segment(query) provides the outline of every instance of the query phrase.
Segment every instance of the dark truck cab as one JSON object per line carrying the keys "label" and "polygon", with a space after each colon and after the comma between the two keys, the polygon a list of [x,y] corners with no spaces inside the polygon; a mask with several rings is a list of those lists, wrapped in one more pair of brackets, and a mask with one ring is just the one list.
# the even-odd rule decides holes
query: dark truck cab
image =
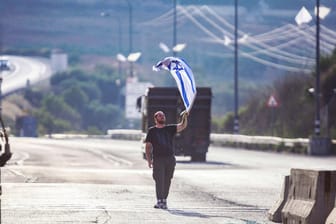
{"label": "dark truck cab", "polygon": [[[190,156],[192,161],[199,161],[203,162],[206,161],[206,155],[210,142],[211,118],[211,108],[212,92],[210,87],[197,87],[197,94],[188,118],[188,125],[186,129],[181,132],[176,134],[174,141],[174,150],[176,156]],[[180,114],[185,108],[177,88],[171,87],[152,87],[147,89],[146,93],[141,99],[142,129],[143,137],[142,142],[146,135],[148,128],[155,125],[153,117],[155,112],[160,110],[164,112],[166,116],[166,124],[175,124],[180,122],[181,118]],[[145,159],[145,154],[144,143],[142,152]]]}

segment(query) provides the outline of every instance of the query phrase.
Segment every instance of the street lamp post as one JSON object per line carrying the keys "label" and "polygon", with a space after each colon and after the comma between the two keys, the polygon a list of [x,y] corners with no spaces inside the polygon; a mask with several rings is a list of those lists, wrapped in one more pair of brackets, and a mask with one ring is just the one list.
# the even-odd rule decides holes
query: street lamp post
{"label": "street lamp post", "polygon": [[[310,137],[309,141],[308,154],[313,155],[326,155],[330,154],[331,140],[329,136],[321,136],[321,130],[320,125],[321,127],[320,112],[320,99],[321,95],[320,86],[320,19],[328,15],[329,9],[325,10],[325,8],[320,12],[320,0],[316,0],[316,32],[316,67],[315,74],[316,72],[315,83],[314,93],[315,101],[315,108],[314,131],[314,135]],[[297,15],[295,19],[298,25],[300,25],[303,23],[309,23],[312,19],[312,17],[307,10],[303,7]]]}
{"label": "street lamp post", "polygon": [[235,47],[234,56],[235,54],[234,61],[235,59],[234,68],[234,100],[235,104],[234,108],[235,112],[234,117],[234,134],[238,134],[239,132],[239,126],[238,107],[238,64],[238,0],[235,0],[235,44],[234,42]]}
{"label": "street lamp post", "polygon": [[330,126],[331,128],[329,121],[329,111],[330,105],[333,99],[336,94],[336,88],[333,89],[331,94],[332,94],[326,105],[327,106],[326,113],[327,113],[326,118],[327,122],[326,120],[327,126],[327,136],[330,137]]}
{"label": "street lamp post", "polygon": [[[126,0],[128,7],[129,11],[128,15],[129,19],[129,27],[128,25],[129,31],[129,50],[128,55],[130,55],[132,53],[133,49],[133,20],[132,5],[130,1],[128,0]],[[132,77],[134,76],[133,67],[133,63],[130,63],[130,77]],[[121,43],[121,32],[120,21],[118,18],[119,28],[119,40]],[[119,65],[119,72],[120,70],[120,63]],[[120,50],[119,51],[120,53]]]}
{"label": "street lamp post", "polygon": [[320,9],[319,11],[320,5],[320,0],[316,0],[316,70],[315,89],[316,92],[315,97],[315,125],[314,132],[316,136],[320,136],[320,19],[319,15]]}
{"label": "street lamp post", "polygon": [[315,112],[314,133],[315,135],[310,137],[309,143],[308,154],[313,155],[326,155],[330,154],[331,144],[331,140],[329,136],[320,136],[320,95],[321,97],[320,88],[320,0],[316,0],[316,67],[315,90]]}
{"label": "street lamp post", "polygon": [[[173,6],[174,8],[173,26],[173,46],[176,46],[177,42],[177,21],[176,6],[176,0],[174,0]],[[175,58],[176,54],[176,51],[173,51],[173,55]]]}
{"label": "street lamp post", "polygon": [[[133,21],[132,12],[132,6],[129,0],[126,0],[128,4],[129,12],[129,54],[131,54],[133,50],[133,23],[132,19]],[[130,77],[133,77],[134,76],[133,67],[133,63],[130,63]]]}
{"label": "street lamp post", "polygon": [[[117,16],[115,21],[116,21],[118,29],[118,35],[117,39],[118,45],[118,52],[117,56],[118,66],[118,72],[120,78],[121,76],[121,62],[126,61],[125,57],[123,55],[119,56],[121,51],[122,51],[122,38],[121,23],[119,16]],[[110,13],[106,12],[101,12],[101,16],[104,17],[109,17],[110,15]],[[120,57],[124,57],[124,60],[119,58]]]}
{"label": "street lamp post", "polygon": [[133,39],[132,35],[133,29],[133,19],[132,10],[132,6],[129,0],[126,0],[128,4],[129,12],[129,55],[133,50]]}
{"label": "street lamp post", "polygon": [[[330,131],[329,116],[329,111],[330,105],[333,99],[336,94],[336,88],[335,88],[333,89],[332,90],[332,91],[330,95],[331,95],[329,99],[327,101],[325,105],[326,105],[325,115],[326,119],[326,133],[327,133],[326,135],[329,139],[330,135]],[[310,94],[315,97],[316,97],[315,88],[309,88],[308,90],[309,94]],[[319,98],[323,97],[324,96],[320,94]]]}

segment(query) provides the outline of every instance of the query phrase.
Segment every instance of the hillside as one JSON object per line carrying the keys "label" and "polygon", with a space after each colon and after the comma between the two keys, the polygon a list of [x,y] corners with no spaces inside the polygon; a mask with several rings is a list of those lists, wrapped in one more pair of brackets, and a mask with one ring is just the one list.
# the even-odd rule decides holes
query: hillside
{"label": "hillside", "polygon": [[[46,0],[2,0],[0,8],[1,24],[1,50],[12,49],[25,50],[60,48],[72,55],[85,56],[85,60],[91,56],[96,60],[98,55],[106,57],[110,60],[114,60],[117,53],[128,54],[130,49],[129,42],[129,6],[127,1],[87,0],[60,0],[56,1]],[[187,43],[187,48],[179,55],[185,58],[193,68],[198,85],[213,86],[216,104],[223,108],[216,108],[216,113],[221,113],[232,110],[232,88],[234,65],[232,48],[224,46],[217,41],[224,41],[223,34],[233,35],[231,30],[226,26],[224,31],[213,25],[206,19],[219,22],[215,15],[225,19],[230,25],[234,24],[233,9],[233,1],[206,1],[212,11],[210,15],[206,8],[201,8],[205,1],[193,0],[182,0],[177,2],[182,9],[178,12],[177,37],[177,43]],[[133,20],[132,38],[133,42],[132,52],[141,51],[142,55],[137,64],[137,75],[142,79],[147,80],[156,74],[151,71],[151,66],[163,57],[168,56],[157,46],[162,41],[170,47],[173,39],[172,12],[172,1],[164,0],[131,0]],[[261,35],[287,24],[294,24],[294,17],[303,4],[312,11],[313,3],[309,0],[294,1],[290,0],[277,1],[271,0],[241,0],[239,7],[239,29],[250,35]],[[291,71],[269,65],[269,64],[286,63],[285,65],[309,70],[309,66],[284,62],[274,56],[264,55],[257,56],[263,49],[259,50],[249,48],[242,46],[240,50],[257,55],[255,58],[239,56],[239,71],[241,96],[243,100],[253,88],[257,88],[261,84],[266,84]],[[301,61],[313,59],[314,43],[311,39],[309,43],[299,42],[305,50],[299,49],[291,54],[300,54]],[[335,15],[333,11],[322,23],[332,30],[336,30]],[[335,8],[335,1],[322,1],[327,7]],[[101,17],[101,12],[109,13],[109,17]],[[289,46],[285,51],[291,51],[294,46]],[[201,22],[204,27],[196,26]],[[280,44],[283,42],[275,42],[270,44]],[[264,61],[269,63],[260,63]]]}

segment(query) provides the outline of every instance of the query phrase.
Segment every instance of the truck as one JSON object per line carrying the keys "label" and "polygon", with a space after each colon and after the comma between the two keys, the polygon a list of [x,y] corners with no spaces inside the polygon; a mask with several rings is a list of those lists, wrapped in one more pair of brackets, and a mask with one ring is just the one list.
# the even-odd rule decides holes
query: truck
{"label": "truck", "polygon": [[[204,162],[206,161],[206,156],[210,142],[211,120],[211,108],[212,92],[210,87],[197,87],[197,94],[191,110],[188,117],[188,125],[186,129],[181,132],[176,134],[173,144],[174,150],[176,156],[190,156],[191,161]],[[179,93],[178,88],[172,87],[151,87],[146,90],[146,93],[142,96],[138,106],[141,113],[142,141],[143,141],[149,128],[155,125],[154,120],[154,113],[160,110],[164,112],[166,116],[166,124],[175,124],[180,122],[181,118],[180,114],[185,110],[183,102]],[[145,148],[143,143],[142,145],[142,153],[145,160]]]}

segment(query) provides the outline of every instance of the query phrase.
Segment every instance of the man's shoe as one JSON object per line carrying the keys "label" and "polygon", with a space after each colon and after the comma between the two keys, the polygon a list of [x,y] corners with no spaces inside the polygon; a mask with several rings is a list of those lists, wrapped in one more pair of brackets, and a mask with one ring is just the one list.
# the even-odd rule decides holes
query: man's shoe
{"label": "man's shoe", "polygon": [[159,199],[155,205],[154,204],[154,208],[159,209],[160,207],[161,209],[163,204],[162,200]]}
{"label": "man's shoe", "polygon": [[161,209],[168,209],[167,204],[167,203],[166,199],[164,199],[162,200]]}
{"label": "man's shoe", "polygon": [[161,205],[161,209],[168,209],[167,204],[166,203],[162,203]]}

